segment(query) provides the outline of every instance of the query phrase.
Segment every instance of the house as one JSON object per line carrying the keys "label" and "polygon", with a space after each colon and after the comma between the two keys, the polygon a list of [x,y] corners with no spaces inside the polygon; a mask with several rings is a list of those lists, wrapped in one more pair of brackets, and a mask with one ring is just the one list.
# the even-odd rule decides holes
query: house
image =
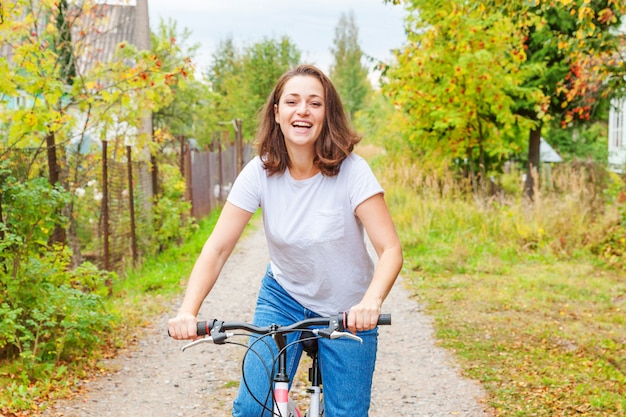
{"label": "house", "polygon": [[[626,173],[626,98],[613,98],[611,102],[609,117],[608,134],[608,166],[611,171],[622,174]],[[619,31],[622,34],[626,34],[626,20],[624,20]]]}
{"label": "house", "polygon": [[[66,18],[71,28],[71,35],[76,61],[76,70],[79,75],[83,75],[99,62],[107,62],[113,60],[117,45],[124,41],[133,44],[140,50],[150,50],[150,33],[148,11],[148,0],[125,1],[115,0],[98,1],[93,0],[94,5],[87,14],[81,14],[80,10],[70,5]],[[19,93],[13,97],[4,96],[2,105],[9,109],[22,108],[28,106],[28,96]],[[8,43],[0,40],[0,57],[4,57],[10,64],[13,59],[13,49]],[[44,27],[49,17],[42,17],[39,27]],[[11,7],[16,0],[5,2],[4,8]],[[151,126],[146,126],[144,131],[151,132]],[[37,8],[37,2],[34,2],[32,7]]]}
{"label": "house", "polygon": [[546,163],[556,163],[563,162],[562,158],[542,136],[540,139],[540,161]]}

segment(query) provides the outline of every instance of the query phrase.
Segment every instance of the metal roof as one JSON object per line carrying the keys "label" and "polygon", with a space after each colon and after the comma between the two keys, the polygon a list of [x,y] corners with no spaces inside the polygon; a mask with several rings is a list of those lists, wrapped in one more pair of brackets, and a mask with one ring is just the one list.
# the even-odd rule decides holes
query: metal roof
{"label": "metal roof", "polygon": [[76,18],[72,27],[72,40],[75,46],[75,54],[78,73],[84,74],[98,63],[109,62],[114,58],[118,45],[122,42],[135,43],[135,34],[136,30],[135,12],[136,8],[132,6],[103,4],[95,6],[88,14]]}
{"label": "metal roof", "polygon": [[[137,7],[133,5],[105,4],[96,4],[84,14],[79,8],[70,9],[67,16],[68,22],[71,26],[72,41],[76,58],[77,72],[83,74],[94,67],[97,63],[108,62],[114,58],[116,49],[121,42],[126,42],[137,45],[143,44],[137,37],[140,32],[137,19]],[[10,63],[12,56],[12,47],[4,42],[0,42],[0,56],[5,56]]]}

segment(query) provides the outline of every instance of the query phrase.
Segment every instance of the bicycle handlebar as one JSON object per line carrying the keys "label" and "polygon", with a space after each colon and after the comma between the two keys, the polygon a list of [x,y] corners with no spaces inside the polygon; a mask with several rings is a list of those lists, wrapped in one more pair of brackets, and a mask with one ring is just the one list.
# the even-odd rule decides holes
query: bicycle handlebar
{"label": "bicycle handlebar", "polygon": [[[320,317],[307,319],[285,326],[265,326],[263,327],[243,322],[225,322],[214,319],[207,321],[201,321],[197,322],[197,336],[211,335],[213,331],[220,333],[230,330],[242,330],[260,334],[279,333],[287,333],[299,330],[309,329],[312,326],[328,326],[328,328],[340,332],[345,331],[347,327],[348,313],[344,312],[330,317]],[[391,314],[380,314],[378,320],[378,325],[391,325]]]}

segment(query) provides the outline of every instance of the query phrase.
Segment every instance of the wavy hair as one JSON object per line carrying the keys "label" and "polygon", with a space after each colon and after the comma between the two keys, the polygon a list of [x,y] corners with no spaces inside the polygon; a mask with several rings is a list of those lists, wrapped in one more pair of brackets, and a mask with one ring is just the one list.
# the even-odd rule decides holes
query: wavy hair
{"label": "wavy hair", "polygon": [[297,76],[312,76],[320,81],[324,89],[325,111],[324,125],[315,144],[315,154],[313,162],[323,175],[334,176],[338,174],[342,162],[352,151],[361,138],[350,126],[339,95],[331,81],[323,72],[313,65],[300,65],[286,72],[280,77],[259,114],[256,142],[257,150],[270,176],[279,173],[283,173],[291,165],[288,154],[283,133],[275,119],[274,106],[278,104],[287,81]]}

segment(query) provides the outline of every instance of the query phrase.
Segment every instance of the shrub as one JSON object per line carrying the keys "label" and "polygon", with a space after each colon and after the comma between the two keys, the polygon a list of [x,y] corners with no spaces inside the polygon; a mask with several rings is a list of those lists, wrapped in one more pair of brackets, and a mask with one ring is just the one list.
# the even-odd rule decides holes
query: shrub
{"label": "shrub", "polygon": [[18,359],[26,371],[27,378],[34,375],[29,370],[44,362],[56,363],[70,359],[99,340],[99,335],[110,326],[110,319],[101,303],[101,296],[106,293],[105,281],[113,279],[115,275],[97,270],[93,265],[85,264],[74,270],[70,268],[71,253],[66,246],[50,246],[48,242],[51,234],[56,226],[65,224],[65,220],[59,213],[68,200],[68,196],[62,189],[50,186],[45,179],[34,179],[22,184],[7,176],[1,184],[3,217],[0,227],[3,237],[0,243],[0,337],[0,359]]}

